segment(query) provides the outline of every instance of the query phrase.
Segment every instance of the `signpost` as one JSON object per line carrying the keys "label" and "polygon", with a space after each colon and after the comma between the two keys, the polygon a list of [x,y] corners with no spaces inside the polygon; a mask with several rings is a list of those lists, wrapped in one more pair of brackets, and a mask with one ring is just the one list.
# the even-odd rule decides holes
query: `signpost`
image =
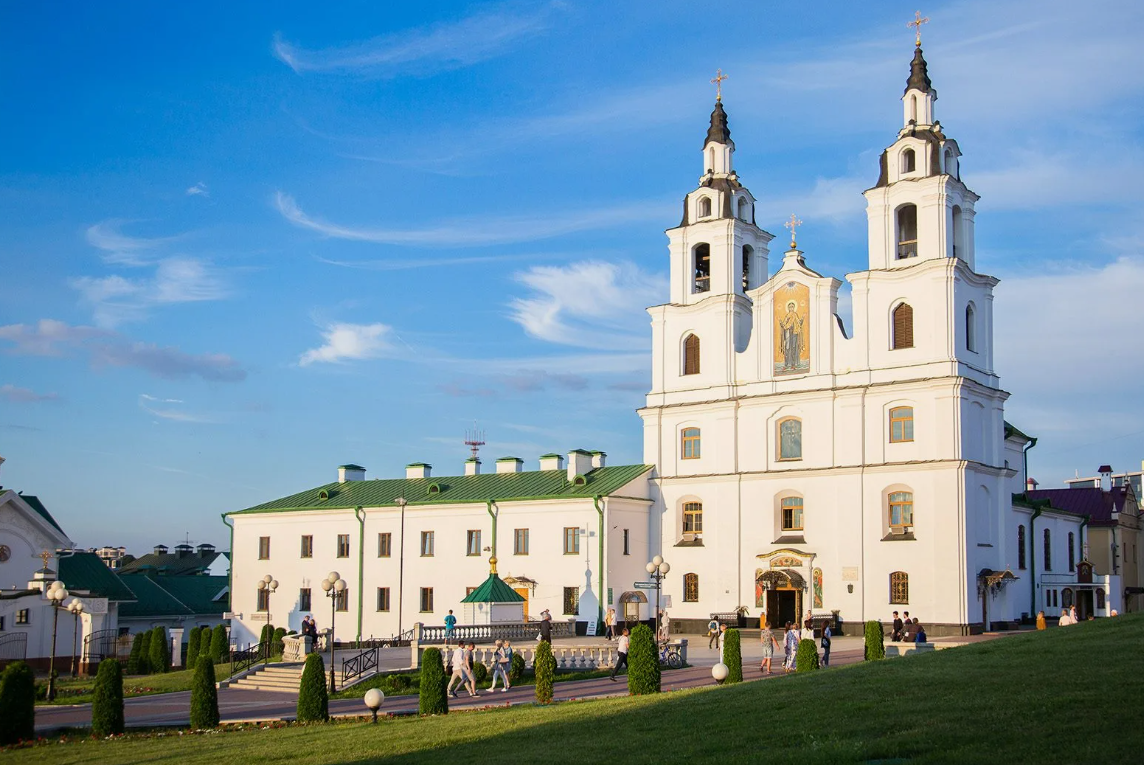
{"label": "signpost", "polygon": [[634,582],[634,586],[636,589],[647,590],[654,590],[657,588],[657,584],[653,582]]}

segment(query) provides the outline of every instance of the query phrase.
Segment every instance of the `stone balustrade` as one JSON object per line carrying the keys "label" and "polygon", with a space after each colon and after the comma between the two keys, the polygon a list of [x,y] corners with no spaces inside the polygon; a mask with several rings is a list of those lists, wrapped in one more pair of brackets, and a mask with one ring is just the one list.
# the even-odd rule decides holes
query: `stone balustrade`
{"label": "stone balustrade", "polygon": [[[607,645],[553,645],[552,650],[558,671],[590,670],[613,667],[617,659],[616,649],[612,643]],[[496,650],[495,646],[477,646],[474,650],[474,662],[483,664],[491,670]],[[526,645],[512,645],[513,652],[524,657],[526,667],[533,667],[538,643],[534,641]],[[452,652],[441,651],[443,664],[447,665]]]}
{"label": "stone balustrade", "polygon": [[304,661],[307,655],[313,651],[312,638],[308,635],[287,635],[283,637],[284,648],[283,655],[283,661],[288,662],[299,662]]}
{"label": "stone balustrade", "polygon": [[[461,641],[486,642],[490,643],[498,639],[507,639],[515,641],[535,641],[540,629],[540,621],[521,622],[478,625],[456,625],[449,637],[449,642],[454,643]],[[425,645],[437,645],[446,643],[445,627],[438,625],[425,625],[418,622],[414,628],[413,641]],[[552,638],[566,638],[575,636],[575,618],[564,621],[551,621]]]}

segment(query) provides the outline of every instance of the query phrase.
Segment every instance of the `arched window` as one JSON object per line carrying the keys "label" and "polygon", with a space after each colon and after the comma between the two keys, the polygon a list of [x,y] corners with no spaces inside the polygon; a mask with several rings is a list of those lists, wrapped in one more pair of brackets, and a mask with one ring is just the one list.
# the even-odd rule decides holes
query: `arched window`
{"label": "arched window", "polygon": [[698,602],[699,598],[699,579],[698,574],[692,573],[684,574],[684,594],[683,598],[684,602]]}
{"label": "arched window", "polygon": [[897,235],[897,250],[896,255],[897,259],[905,259],[917,256],[917,241],[918,237],[917,218],[917,206],[912,204],[906,204],[899,208],[896,213]]}
{"label": "arched window", "polygon": [[912,529],[913,523],[913,499],[912,492],[906,491],[898,491],[890,494],[888,498],[888,518],[891,531],[897,531],[903,533]]}
{"label": "arched window", "polygon": [[750,263],[753,256],[753,248],[749,245],[744,245],[742,251],[742,288],[744,292],[750,289]]}
{"label": "arched window", "polygon": [[1069,532],[1067,538],[1068,560],[1068,568],[1069,572],[1075,571],[1075,540],[1073,532]]}
{"label": "arched window", "polygon": [[901,303],[892,311],[892,349],[905,349],[914,347],[913,326],[913,309],[908,303]]}
{"label": "arched window", "polygon": [[1052,571],[1051,550],[1051,535],[1050,530],[1046,528],[1044,531],[1044,566],[1043,571]]}
{"label": "arched window", "polygon": [[780,500],[781,520],[781,527],[782,531],[804,531],[803,517],[804,511],[804,499],[801,497],[785,497]]}
{"label": "arched window", "polygon": [[963,216],[960,206],[954,206],[952,210],[951,222],[951,226],[953,257],[964,257],[963,236],[962,230],[963,224]]}
{"label": "arched window", "polygon": [[1101,610],[1105,609],[1105,592],[1101,587],[1096,590],[1096,609]]}
{"label": "arched window", "polygon": [[910,442],[914,441],[914,416],[912,407],[895,407],[889,411],[890,443]]}
{"label": "arched window", "polygon": [[911,122],[917,124],[918,114],[918,103],[917,96],[915,95],[911,97],[910,105],[911,107],[910,114],[911,112]]}
{"label": "arched window", "polygon": [[683,507],[683,524],[682,529],[684,534],[702,534],[703,516],[702,503],[698,502],[686,502]]}
{"label": "arched window", "polygon": [[681,435],[681,449],[682,459],[698,459],[701,455],[700,428],[683,428]]}
{"label": "arched window", "polygon": [[[715,150],[713,146],[708,152],[708,165],[707,172],[714,172],[715,162]],[[708,214],[710,214],[710,208],[708,208]]]}
{"label": "arched window", "polygon": [[911,148],[906,148],[901,155],[901,174],[910,173],[915,171],[916,167],[916,158],[915,151]]}
{"label": "arched window", "polygon": [[703,243],[695,246],[692,253],[693,259],[693,293],[702,293],[710,290],[710,245]]}
{"label": "arched window", "polygon": [[890,603],[908,605],[909,603],[909,597],[908,574],[904,572],[898,571],[890,574]]}
{"label": "arched window", "polygon": [[945,173],[958,177],[956,164],[956,160],[951,149],[947,148],[944,153],[945,159]]}
{"label": "arched window", "polygon": [[699,200],[698,207],[698,215],[700,218],[712,216],[712,203],[709,197],[704,196]]}
{"label": "arched window", "polygon": [[695,334],[690,334],[685,339],[683,345],[684,354],[683,365],[683,375],[699,374],[700,370],[700,340]]}
{"label": "arched window", "polygon": [[749,207],[747,199],[744,197],[740,197],[738,201],[738,218],[743,221],[748,221]]}
{"label": "arched window", "polygon": [[801,431],[801,421],[796,418],[787,418],[779,422],[777,435],[779,460],[800,460],[802,456]]}
{"label": "arched window", "polygon": [[1019,525],[1017,531],[1018,553],[1018,569],[1023,570],[1027,569],[1026,554],[1026,530],[1024,525]]}
{"label": "arched window", "polygon": [[1070,608],[1073,604],[1073,590],[1070,588],[1063,588],[1061,595],[1062,608]]}
{"label": "arched window", "polygon": [[968,351],[976,352],[976,332],[975,309],[971,302],[966,308],[965,317],[966,346]]}

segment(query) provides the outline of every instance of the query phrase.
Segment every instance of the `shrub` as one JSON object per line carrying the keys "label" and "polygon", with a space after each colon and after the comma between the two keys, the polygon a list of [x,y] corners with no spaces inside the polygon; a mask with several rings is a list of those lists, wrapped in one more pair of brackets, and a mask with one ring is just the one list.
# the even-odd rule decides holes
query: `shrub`
{"label": "shrub", "polygon": [[488,678],[488,669],[482,662],[474,662],[473,670],[475,683],[479,685],[485,682]]}
{"label": "shrub", "polygon": [[876,620],[866,621],[865,631],[864,660],[880,660],[885,657],[884,638],[884,634],[882,624]]}
{"label": "shrub", "polygon": [[797,648],[795,660],[796,664],[796,671],[801,672],[815,670],[819,669],[819,657],[817,647],[813,640],[804,638],[799,643]]}
{"label": "shrub", "polygon": [[132,645],[127,665],[127,674],[144,674],[142,655],[142,648],[144,640],[144,633],[136,633],[133,637]]}
{"label": "shrub", "polygon": [[307,657],[301,679],[297,707],[297,720],[301,722],[324,722],[329,719],[328,704],[328,693],[322,656],[317,653],[311,653]]}
{"label": "shrub", "polygon": [[448,703],[446,690],[448,681],[446,677],[442,658],[439,648],[427,648],[423,653],[419,689],[419,714],[424,715],[448,714]]}
{"label": "shrub", "polygon": [[280,627],[275,629],[273,632],[272,638],[271,655],[282,655],[284,652],[284,638],[287,633],[285,629]]}
{"label": "shrub", "polygon": [[210,647],[210,655],[215,663],[228,663],[230,658],[229,641],[226,625],[219,624],[214,627],[211,638]]}
{"label": "shrub", "polygon": [[660,692],[660,671],[658,651],[651,628],[641,623],[631,631],[629,649],[628,691],[632,695],[642,695]]}
{"label": "shrub", "polygon": [[197,661],[200,649],[202,631],[200,627],[193,627],[190,631],[188,638],[186,662],[185,663],[186,668],[194,669],[197,665]]}
{"label": "shrub", "polygon": [[0,745],[14,744],[26,740],[33,740],[35,736],[34,727],[35,682],[32,668],[24,661],[14,661],[0,676]]}
{"label": "shrub", "polygon": [[553,691],[556,661],[552,651],[551,644],[547,641],[539,641],[534,659],[535,691],[535,696],[538,703],[543,704],[551,703],[553,699]]}
{"label": "shrub", "polygon": [[152,672],[151,663],[151,651],[150,646],[154,634],[153,630],[146,630],[142,635],[138,665],[138,670],[139,674],[149,674]]}
{"label": "shrub", "polygon": [[526,668],[526,663],[522,654],[514,650],[510,664],[509,673],[510,684],[515,685],[522,681]]}
{"label": "shrub", "polygon": [[149,649],[149,664],[151,673],[165,673],[169,671],[171,662],[170,641],[165,627],[160,626],[153,629]]}
{"label": "shrub", "polygon": [[103,736],[123,733],[125,724],[122,670],[118,660],[110,657],[100,661],[94,685],[92,708],[92,728],[94,735]]}
{"label": "shrub", "polygon": [[741,634],[738,629],[728,628],[724,635],[724,644],[722,661],[728,668],[728,675],[725,681],[726,684],[742,682],[743,678],[742,667],[741,642]]}
{"label": "shrub", "polygon": [[209,656],[201,655],[195,667],[192,683],[192,690],[190,710],[190,725],[192,729],[198,730],[218,727],[220,718],[213,659]]}
{"label": "shrub", "polygon": [[273,641],[275,628],[270,623],[264,625],[260,632],[259,643],[261,645],[271,644]]}

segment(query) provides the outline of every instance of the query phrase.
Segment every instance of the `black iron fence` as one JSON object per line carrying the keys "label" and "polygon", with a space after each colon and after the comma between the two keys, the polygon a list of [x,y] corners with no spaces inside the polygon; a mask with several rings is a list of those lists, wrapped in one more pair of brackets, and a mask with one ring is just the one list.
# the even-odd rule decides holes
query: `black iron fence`
{"label": "black iron fence", "polygon": [[267,660],[272,649],[272,641],[264,641],[244,649],[231,651],[231,676],[250,668],[259,662]]}
{"label": "black iron fence", "polygon": [[27,633],[14,633],[12,634],[0,636],[0,662],[23,660],[27,659],[27,641],[28,637]]}

